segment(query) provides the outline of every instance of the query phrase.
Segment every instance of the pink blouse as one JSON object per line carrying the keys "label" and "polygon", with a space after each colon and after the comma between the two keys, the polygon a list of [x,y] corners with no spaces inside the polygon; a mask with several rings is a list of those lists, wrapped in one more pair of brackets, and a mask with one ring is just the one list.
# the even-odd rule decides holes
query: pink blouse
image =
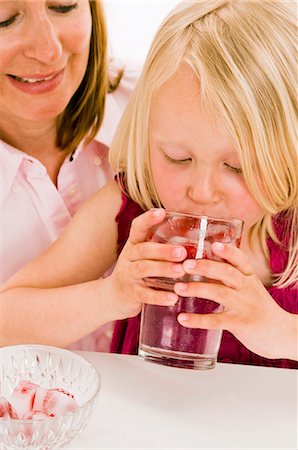
{"label": "pink blouse", "polygon": [[[112,178],[113,174],[108,162],[108,148],[119,120],[129,97],[135,85],[140,72],[140,66],[124,69],[124,75],[119,86],[115,92],[108,95],[106,105],[104,122],[96,138],[86,146],[80,145],[72,156],[66,158],[60,170],[56,187],[48,176],[46,168],[36,159],[0,140],[0,169],[1,183],[0,208],[1,212],[0,219],[1,242],[0,249],[0,283],[2,283],[32,259],[41,254],[62,232],[82,203]],[[109,346],[109,340],[99,338],[99,334],[95,332],[83,341],[81,346],[76,344],[74,348],[85,350],[107,350]],[[114,64],[111,71],[116,73],[121,65]]]}

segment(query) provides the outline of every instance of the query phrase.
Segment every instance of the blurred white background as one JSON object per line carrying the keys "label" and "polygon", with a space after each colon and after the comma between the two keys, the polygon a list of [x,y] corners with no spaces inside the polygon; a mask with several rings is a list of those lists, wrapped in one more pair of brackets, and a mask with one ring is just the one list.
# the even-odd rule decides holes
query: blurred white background
{"label": "blurred white background", "polygon": [[105,9],[108,28],[109,46],[111,56],[125,60],[130,60],[143,63],[156,30],[162,21],[170,11],[179,2],[176,0],[137,0],[133,1],[123,0],[103,0]]}

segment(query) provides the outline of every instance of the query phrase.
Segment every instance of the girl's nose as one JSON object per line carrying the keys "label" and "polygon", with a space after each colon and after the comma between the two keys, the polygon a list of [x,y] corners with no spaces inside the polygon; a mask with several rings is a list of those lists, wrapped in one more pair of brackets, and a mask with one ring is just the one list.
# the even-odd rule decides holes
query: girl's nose
{"label": "girl's nose", "polygon": [[59,37],[53,25],[47,17],[45,17],[37,23],[36,22],[32,23],[30,29],[27,31],[26,36],[23,42],[24,47],[23,54],[28,58],[34,59],[46,64],[52,64],[58,61],[62,54],[62,45],[59,39]]}
{"label": "girl's nose", "polygon": [[220,195],[215,174],[212,174],[211,171],[205,170],[199,170],[193,177],[189,186],[188,194],[191,200],[198,205],[213,205],[219,201]]}

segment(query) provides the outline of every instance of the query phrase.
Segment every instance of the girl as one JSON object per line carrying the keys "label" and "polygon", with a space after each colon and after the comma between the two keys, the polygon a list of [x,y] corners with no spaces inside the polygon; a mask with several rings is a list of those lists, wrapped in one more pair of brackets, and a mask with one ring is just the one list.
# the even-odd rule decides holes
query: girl
{"label": "girl", "polygon": [[[57,345],[65,345],[109,320],[123,319],[116,323],[111,350],[132,353],[136,353],[141,302],[167,306],[176,303],[178,296],[196,296],[218,301],[225,306],[221,314],[200,316],[180,315],[177,320],[184,326],[223,328],[233,334],[225,333],[219,355],[221,361],[296,367],[297,351],[296,343],[297,329],[297,193],[295,135],[297,117],[295,68],[296,64],[295,4],[276,1],[254,1],[230,0],[198,1],[181,3],[163,23],[154,41],[136,90],[121,122],[111,149],[111,162],[118,174],[118,182],[112,182],[97,194],[77,214],[64,234],[48,251],[9,280],[3,288],[1,323],[1,345],[35,341]],[[182,212],[243,219],[245,224],[240,250],[228,245],[213,244],[213,252],[225,261],[187,260],[184,247],[144,242],[149,228],[163,219],[165,212],[161,207]],[[217,282],[176,283],[174,293],[153,290],[146,286],[144,278],[150,276],[180,277],[185,273],[203,275]],[[113,274],[104,279],[99,278],[117,259]]]}

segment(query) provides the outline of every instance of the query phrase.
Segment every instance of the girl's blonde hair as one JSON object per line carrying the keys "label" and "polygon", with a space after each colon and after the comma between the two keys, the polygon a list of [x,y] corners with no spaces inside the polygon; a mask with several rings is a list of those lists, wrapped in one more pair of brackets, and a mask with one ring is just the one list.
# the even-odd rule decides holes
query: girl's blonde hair
{"label": "girl's blonde hair", "polygon": [[148,127],[151,99],[160,86],[172,76],[182,62],[187,63],[198,77],[204,101],[224,122],[237,148],[245,180],[252,195],[265,211],[264,218],[251,229],[251,237],[259,235],[264,253],[268,253],[266,242],[268,236],[278,243],[272,224],[272,217],[281,214],[289,230],[290,240],[287,244],[289,255],[287,267],[274,284],[283,287],[288,286],[297,280],[298,228],[297,205],[297,101],[296,2],[277,0],[198,0],[181,2],[161,25],[153,42],[137,87],[121,121],[111,148],[110,159],[114,170],[126,173],[127,190],[132,199],[146,209],[161,204],[154,186],[150,167],[148,137]]}
{"label": "girl's blonde hair", "polygon": [[107,34],[105,18],[102,4],[100,0],[89,0],[92,20],[92,29],[90,42],[89,57],[85,74],[83,80],[64,111],[59,118],[57,124],[57,137],[56,144],[62,150],[70,153],[75,150],[81,141],[87,137],[86,142],[90,142],[94,138],[100,127],[103,120],[106,95],[117,87],[123,72],[119,72],[118,78],[111,83],[108,78],[107,43]]}

